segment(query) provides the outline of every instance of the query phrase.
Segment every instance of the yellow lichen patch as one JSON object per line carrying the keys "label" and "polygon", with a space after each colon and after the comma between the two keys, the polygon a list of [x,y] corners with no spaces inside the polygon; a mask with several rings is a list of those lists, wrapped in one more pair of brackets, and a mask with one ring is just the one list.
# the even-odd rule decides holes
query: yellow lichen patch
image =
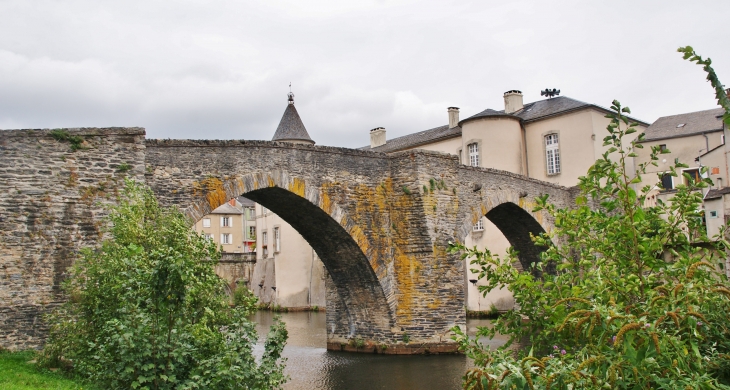
{"label": "yellow lichen patch", "polygon": [[[333,211],[332,207],[333,207],[331,199],[328,193],[329,188],[331,187],[331,183],[324,183],[321,188],[320,195],[320,200],[321,204],[320,206],[327,214],[331,215]],[[336,221],[339,222],[341,221]]]}
{"label": "yellow lichen patch", "polygon": [[413,300],[415,291],[414,286],[414,279],[412,274],[412,270],[415,265],[416,259],[404,253],[399,249],[396,248],[395,259],[395,270],[398,283],[399,297],[396,310],[398,316],[407,321],[411,321],[412,319]]}
{"label": "yellow lichen patch", "polygon": [[446,260],[448,257],[447,248],[443,246],[441,246],[434,244],[432,247],[433,255],[436,260]]}
{"label": "yellow lichen patch", "polygon": [[271,176],[267,176],[268,186],[269,187],[276,187],[276,185],[275,181]]}
{"label": "yellow lichen patch", "polygon": [[367,254],[369,249],[369,242],[367,237],[359,226],[356,225],[351,228],[349,232],[352,237],[361,249],[363,253]]}
{"label": "yellow lichen patch", "polygon": [[408,222],[410,218],[408,211],[414,207],[413,202],[413,197],[405,194],[400,194],[393,199],[390,209],[392,221],[396,231],[393,235],[394,261],[394,268],[397,281],[399,296],[396,309],[397,315],[407,321],[411,321],[415,302],[418,298],[418,292],[416,288],[420,281],[420,271],[419,267],[420,263],[417,257],[404,251],[410,244],[409,240],[410,236],[407,234],[409,226]]}
{"label": "yellow lichen patch", "polygon": [[298,178],[296,178],[292,180],[292,181],[289,185],[289,191],[298,195],[302,197],[305,197],[305,182]]}
{"label": "yellow lichen patch", "polygon": [[210,177],[198,182],[193,182],[193,196],[200,196],[204,194],[212,210],[225,203],[228,199],[225,189],[223,187],[223,182],[219,179],[214,177]]}
{"label": "yellow lichen patch", "polygon": [[393,187],[392,178],[386,178],[385,181],[378,186],[375,191],[376,195],[374,198],[374,204],[381,210],[387,210],[387,206],[386,199],[387,195],[392,192]]}
{"label": "yellow lichen patch", "polygon": [[436,298],[433,302],[428,304],[427,307],[430,309],[438,309],[440,308],[442,303],[441,300],[437,299]]}
{"label": "yellow lichen patch", "polygon": [[542,225],[543,221],[543,214],[542,212],[532,213],[532,211],[537,205],[538,204],[533,201],[527,200],[527,198],[520,198],[518,204],[521,208],[528,212],[532,214],[535,219]]}
{"label": "yellow lichen patch", "polygon": [[239,190],[241,191],[245,191],[245,185],[243,179],[244,178],[238,177],[237,180],[237,185]]}
{"label": "yellow lichen patch", "polygon": [[215,191],[209,192],[206,196],[206,198],[211,207],[212,210],[227,202],[227,195],[225,191],[221,189],[216,189]]}

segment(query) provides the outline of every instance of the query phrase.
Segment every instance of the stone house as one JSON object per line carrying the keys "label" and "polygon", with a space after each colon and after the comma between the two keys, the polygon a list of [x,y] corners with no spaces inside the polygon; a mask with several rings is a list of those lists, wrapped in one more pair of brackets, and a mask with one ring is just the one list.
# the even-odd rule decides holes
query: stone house
{"label": "stone house", "polygon": [[[389,153],[417,149],[431,150],[457,155],[463,164],[498,169],[569,187],[578,185],[578,178],[586,173],[588,169],[607,149],[602,144],[610,120],[604,117],[610,111],[601,106],[562,96],[524,104],[522,91],[511,90],[504,93],[504,108],[499,110],[489,108],[464,119],[459,119],[459,107],[447,107],[448,124],[388,140],[385,129],[381,127],[370,130],[370,145],[360,149]],[[513,299],[507,290],[493,291],[483,298],[479,293],[477,275],[467,271],[464,282],[467,293],[467,310],[486,311],[493,305],[500,310],[509,310],[513,305]],[[484,216],[474,226],[470,235],[464,239],[464,245],[490,249],[494,253],[503,255],[510,244],[499,229]],[[632,118],[637,124],[640,132],[648,128],[648,123]]]}

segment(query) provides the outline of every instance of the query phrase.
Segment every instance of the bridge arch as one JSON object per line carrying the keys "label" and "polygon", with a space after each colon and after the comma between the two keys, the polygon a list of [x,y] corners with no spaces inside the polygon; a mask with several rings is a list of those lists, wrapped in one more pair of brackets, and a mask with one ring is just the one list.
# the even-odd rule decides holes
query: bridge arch
{"label": "bridge arch", "polygon": [[546,232],[549,228],[543,211],[533,212],[534,202],[530,201],[523,193],[508,191],[496,191],[482,201],[480,205],[462,225],[460,230],[462,243],[481,217],[485,217],[498,228],[510,244],[518,253],[519,264],[514,264],[524,270],[529,270],[532,264],[540,260],[540,253],[546,249],[536,246],[532,240],[531,235],[536,236]]}
{"label": "bridge arch", "polygon": [[[328,338],[349,339],[357,336],[375,340],[390,340],[394,321],[392,312],[380,281],[364,250],[368,245],[359,227],[351,223],[345,210],[322,189],[315,185],[308,185],[305,180],[282,171],[270,173],[257,173],[204,183],[193,204],[183,210],[191,221],[196,221],[229,199],[239,196],[243,196],[260,204],[275,213],[295,229],[312,247],[323,263],[328,273],[328,304]],[[330,289],[337,293],[329,294]]]}

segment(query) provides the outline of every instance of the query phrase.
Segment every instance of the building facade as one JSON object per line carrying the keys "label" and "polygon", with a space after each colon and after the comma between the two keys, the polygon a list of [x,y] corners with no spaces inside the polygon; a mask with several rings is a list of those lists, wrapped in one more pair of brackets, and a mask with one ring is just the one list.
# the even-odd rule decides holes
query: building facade
{"label": "building facade", "polygon": [[196,222],[193,229],[218,245],[223,254],[216,268],[216,274],[227,281],[227,292],[230,297],[237,286],[243,285],[251,289],[250,282],[254,270],[255,254],[255,219],[254,202],[244,198],[230,200]]}

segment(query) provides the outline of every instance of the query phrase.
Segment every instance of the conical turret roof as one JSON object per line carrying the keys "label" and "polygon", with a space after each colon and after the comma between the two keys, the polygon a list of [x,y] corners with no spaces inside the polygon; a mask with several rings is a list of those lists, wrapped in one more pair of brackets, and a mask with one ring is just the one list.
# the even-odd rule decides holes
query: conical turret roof
{"label": "conical turret roof", "polygon": [[274,135],[271,141],[284,141],[308,143],[314,144],[315,143],[310,137],[293,103],[293,100],[290,100]]}

